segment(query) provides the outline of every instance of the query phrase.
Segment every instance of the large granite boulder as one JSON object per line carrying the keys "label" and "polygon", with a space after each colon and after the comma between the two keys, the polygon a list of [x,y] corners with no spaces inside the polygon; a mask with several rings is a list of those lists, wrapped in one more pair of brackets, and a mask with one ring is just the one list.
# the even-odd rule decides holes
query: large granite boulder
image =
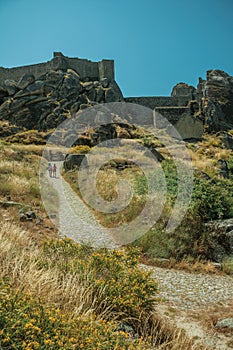
{"label": "large granite boulder", "polygon": [[216,325],[216,328],[219,329],[224,330],[232,333],[230,334],[233,334],[233,318],[228,318],[219,320],[218,321]]}
{"label": "large granite boulder", "polygon": [[202,80],[203,79],[199,80],[198,90],[199,102],[200,107],[201,111],[205,117],[205,123],[207,127],[209,132],[233,129],[233,77],[228,75],[227,73],[221,70],[208,70],[206,76],[206,81]]}
{"label": "large granite boulder", "polygon": [[222,143],[224,147],[228,149],[233,150],[233,136],[228,133],[225,132],[222,136]]}
{"label": "large granite boulder", "polygon": [[85,154],[69,154],[67,155],[66,156],[63,165],[65,170],[67,171],[72,169],[76,167],[79,168],[81,164],[83,164],[87,165],[87,160]]}
{"label": "large granite boulder", "polygon": [[194,99],[196,89],[194,87],[182,82],[180,82],[173,87],[171,95],[173,97],[190,97],[191,100]]}
{"label": "large granite boulder", "polygon": [[51,128],[55,128],[64,120],[72,115],[97,103],[122,101],[123,97],[119,88],[115,81],[111,81],[106,78],[99,80],[90,81],[90,79],[83,79],[82,82],[79,75],[74,69],[65,69],[64,57],[58,55],[54,61],[54,69],[40,76],[36,79],[32,74],[25,74],[19,79],[18,83],[12,80],[6,80],[3,87],[0,88],[0,120],[7,120],[14,124],[25,127],[27,129],[31,128],[45,131]]}
{"label": "large granite boulder", "polygon": [[5,80],[4,83],[4,87],[8,93],[9,96],[11,96],[15,94],[18,90],[17,83],[13,80]]}
{"label": "large granite boulder", "polygon": [[63,78],[63,81],[61,86],[59,89],[59,94],[61,98],[71,98],[72,95],[73,97],[74,98],[78,98],[78,96],[82,88],[80,84],[80,80],[78,74],[73,71],[70,68],[66,73]]}
{"label": "large granite boulder", "polygon": [[213,260],[217,262],[222,262],[226,258],[233,257],[233,218],[231,219],[219,220],[207,222],[205,225],[206,229],[206,232],[208,232],[209,241],[209,245],[208,254],[209,259]]}
{"label": "large granite boulder", "polygon": [[193,139],[197,140],[201,140],[204,131],[204,127],[203,122],[199,119],[191,115],[187,114],[183,114],[180,118],[175,125],[175,127],[178,132],[181,136],[183,140],[193,140]]}
{"label": "large granite boulder", "polygon": [[23,75],[19,80],[17,84],[17,87],[21,90],[25,89],[27,86],[35,82],[35,78],[34,75],[27,73]]}

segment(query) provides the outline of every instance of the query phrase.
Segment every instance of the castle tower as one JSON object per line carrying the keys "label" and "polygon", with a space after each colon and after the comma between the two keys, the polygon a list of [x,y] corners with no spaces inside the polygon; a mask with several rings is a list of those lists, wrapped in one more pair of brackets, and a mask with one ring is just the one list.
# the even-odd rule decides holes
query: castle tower
{"label": "castle tower", "polygon": [[106,77],[107,78],[110,80],[114,80],[115,79],[114,74],[114,61],[112,60],[107,60],[105,59],[99,62],[98,61],[99,74],[99,78],[100,80]]}

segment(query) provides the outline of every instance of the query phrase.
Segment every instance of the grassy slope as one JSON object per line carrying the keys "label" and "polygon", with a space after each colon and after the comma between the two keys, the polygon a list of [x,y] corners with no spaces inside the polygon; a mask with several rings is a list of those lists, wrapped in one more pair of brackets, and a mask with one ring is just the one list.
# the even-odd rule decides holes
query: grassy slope
{"label": "grassy slope", "polygon": [[[177,176],[175,167],[172,160],[166,159],[162,164],[166,179],[168,189],[167,200],[164,207],[163,213],[157,223],[150,231],[134,244],[142,249],[151,262],[157,258],[172,258],[173,261],[186,260],[188,268],[189,263],[194,261],[196,268],[198,259],[207,260],[211,259],[211,245],[213,244],[205,230],[203,225],[206,221],[233,217],[233,201],[232,197],[233,181],[233,152],[222,147],[220,136],[212,135],[206,135],[202,141],[194,144],[187,144],[192,160],[195,175],[192,199],[188,211],[181,224],[172,235],[168,235],[164,229],[171,212],[177,193]],[[113,168],[108,168],[100,170],[97,180],[97,188],[105,200],[113,200],[117,197],[115,189],[118,181],[124,179],[129,180],[134,189],[134,195],[130,204],[127,208],[118,213],[112,214],[107,214],[96,211],[93,212],[105,227],[112,227],[129,222],[139,214],[147,199],[147,182],[141,170],[135,167],[135,168],[126,169],[120,172]],[[227,159],[231,172],[230,179],[224,179],[219,176],[219,172],[217,164],[217,159]],[[64,175],[73,188],[79,193],[77,175],[75,171],[70,171]],[[157,176],[156,170],[152,170],[150,175],[156,182]],[[166,153],[166,149],[160,148],[161,153]],[[232,263],[228,262],[228,268]]]}

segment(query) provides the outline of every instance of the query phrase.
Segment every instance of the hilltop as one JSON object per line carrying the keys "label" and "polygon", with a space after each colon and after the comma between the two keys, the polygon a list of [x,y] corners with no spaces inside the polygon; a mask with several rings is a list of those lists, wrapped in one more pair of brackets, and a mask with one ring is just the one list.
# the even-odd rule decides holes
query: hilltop
{"label": "hilltop", "polygon": [[[221,320],[232,317],[232,293],[231,289],[233,266],[233,78],[221,70],[207,71],[206,80],[200,78],[197,88],[182,82],[175,85],[169,97],[124,97],[115,79],[113,60],[104,60],[97,62],[67,57],[56,52],[51,61],[36,65],[11,68],[0,68],[0,217],[2,224],[0,230],[0,305],[0,348],[7,349],[90,349],[163,349],[174,350],[227,349],[232,346],[232,324],[221,327]],[[123,210],[104,213],[86,205],[80,192],[78,167],[72,162],[72,153],[88,156],[98,143],[120,138],[125,147],[125,154],[103,162],[96,180],[98,193],[107,203],[116,200],[118,180],[130,183],[134,192],[128,207]],[[148,199],[148,178],[159,193],[161,189],[161,169],[166,183],[167,191],[163,209],[158,220],[142,237],[117,249],[92,248],[87,241],[101,241],[101,230],[127,225],[141,213]],[[130,113],[121,116],[116,113],[111,116],[113,123],[109,126],[104,118],[81,134],[73,145],[57,156],[56,146],[42,157],[49,137],[60,124],[74,116],[80,121],[86,115],[88,124],[92,117],[88,107],[119,102],[150,108],[150,113],[143,114],[141,108],[133,121]],[[177,140],[176,147],[186,146],[188,159],[181,153],[177,161],[182,167],[191,166],[193,170],[193,185],[191,199],[183,220],[173,233],[165,229],[177,198],[178,176],[176,165],[161,135],[167,132],[158,115],[163,116],[178,129],[182,138]],[[71,154],[67,167],[51,179],[41,167],[41,162],[55,161],[59,170],[66,153]],[[150,160],[151,152],[156,158],[160,167],[150,168],[146,177],[139,165],[143,165],[143,157]],[[44,192],[53,199],[45,209],[38,177],[44,177]],[[111,153],[109,148],[102,147],[99,162]],[[66,205],[67,197],[75,209],[78,219]],[[152,197],[153,206],[157,207],[159,197]],[[66,143],[63,130],[59,130],[59,137]],[[142,222],[148,220],[149,212],[143,213]],[[60,232],[62,222],[66,230]],[[207,312],[203,316],[203,304]]]}
{"label": "hilltop", "polygon": [[[152,109],[156,113],[160,113],[175,126],[185,140],[195,139],[200,140],[204,132],[212,132],[227,131],[233,128],[233,78],[223,71],[213,69],[206,72],[206,81],[199,77],[199,82],[196,88],[180,81],[173,89],[170,97],[124,97],[115,79],[113,60],[103,60],[99,62],[93,62],[83,59],[67,57],[56,51],[52,60],[47,62],[33,65],[11,68],[0,67],[0,121],[9,121],[11,127],[6,131],[2,131],[1,136],[25,130],[35,129],[39,131],[46,131],[56,127],[63,121],[79,112],[97,103],[122,102],[128,102],[138,104]],[[154,120],[154,127],[160,127]],[[142,116],[141,124],[145,123]]]}

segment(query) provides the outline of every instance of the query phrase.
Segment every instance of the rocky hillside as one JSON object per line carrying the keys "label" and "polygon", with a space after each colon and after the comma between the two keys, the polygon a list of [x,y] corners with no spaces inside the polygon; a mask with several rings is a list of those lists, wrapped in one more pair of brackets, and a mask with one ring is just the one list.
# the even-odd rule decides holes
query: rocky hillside
{"label": "rocky hillside", "polygon": [[199,106],[198,111],[199,114],[203,115],[205,124],[208,132],[226,130],[233,129],[233,77],[221,70],[208,70],[206,76],[206,80],[199,79],[199,83],[197,87],[196,94],[196,98]]}
{"label": "rocky hillside", "polygon": [[118,86],[115,81],[110,81],[106,78],[99,81],[81,81],[79,74],[70,68],[64,71],[60,70],[55,71],[51,71],[41,76],[36,80],[32,74],[24,74],[18,82],[11,80],[5,80],[4,86],[0,87],[0,120],[8,120],[11,124],[31,129],[46,130],[54,128],[67,118],[73,115],[79,110],[85,109],[95,103],[101,103],[119,101],[123,100],[122,94]]}
{"label": "rocky hillside", "polygon": [[[78,112],[96,103],[104,103],[122,101],[137,103],[156,110],[176,126],[184,139],[201,139],[204,130],[209,133],[233,129],[233,77],[220,70],[208,70],[206,76],[206,81],[199,77],[199,82],[196,88],[180,82],[172,89],[171,97],[146,97],[124,98],[120,89],[114,79],[104,78],[97,80],[93,78],[81,78],[76,70],[69,68],[54,67],[46,73],[36,77],[32,74],[26,73],[17,81],[8,79],[1,82],[0,91],[0,121],[8,121],[12,127],[10,129],[11,134],[18,132],[24,128],[28,130],[35,129],[39,131],[45,131],[55,128],[63,121]],[[2,132],[0,136],[9,136]]]}

